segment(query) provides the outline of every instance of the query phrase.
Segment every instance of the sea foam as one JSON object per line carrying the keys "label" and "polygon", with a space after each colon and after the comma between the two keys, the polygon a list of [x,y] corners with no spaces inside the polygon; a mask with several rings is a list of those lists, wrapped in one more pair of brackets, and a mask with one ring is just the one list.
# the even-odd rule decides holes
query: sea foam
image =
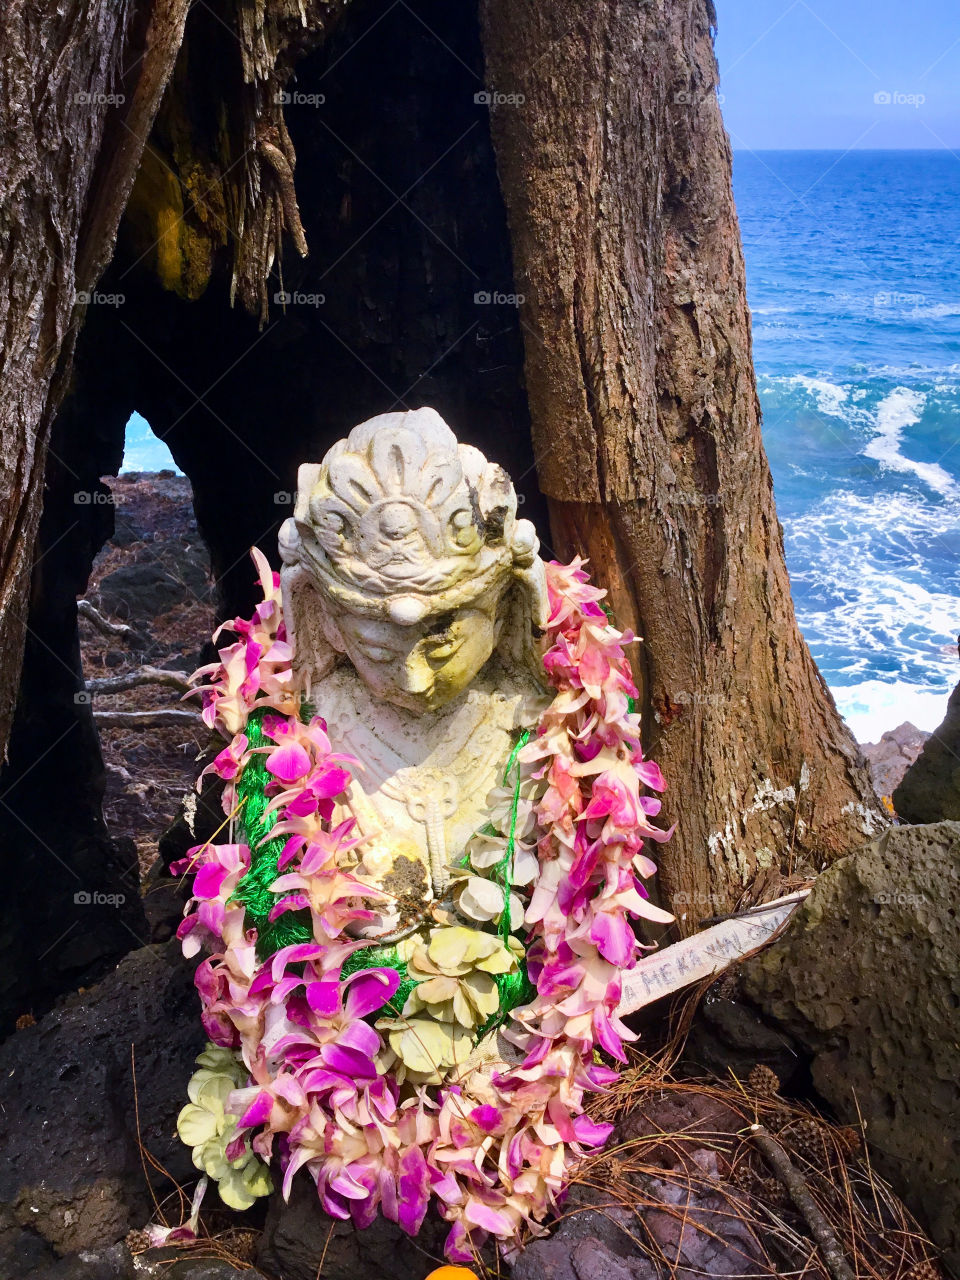
{"label": "sea foam", "polygon": [[885,396],[876,410],[876,435],[869,441],[864,450],[865,455],[895,470],[912,473],[936,492],[946,497],[960,497],[960,488],[946,470],[937,463],[922,462],[907,457],[900,451],[904,429],[919,422],[926,399],[925,393],[909,388],[899,386]]}

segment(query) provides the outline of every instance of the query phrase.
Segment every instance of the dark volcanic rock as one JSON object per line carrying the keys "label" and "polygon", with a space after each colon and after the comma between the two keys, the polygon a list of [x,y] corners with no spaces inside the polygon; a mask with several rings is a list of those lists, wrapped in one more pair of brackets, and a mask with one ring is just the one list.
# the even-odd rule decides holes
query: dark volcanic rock
{"label": "dark volcanic rock", "polygon": [[[134,1275],[140,1280],[213,1280],[262,1280],[261,1273],[249,1267],[240,1268],[227,1261],[208,1256],[192,1257],[190,1249],[173,1250],[165,1248],[138,1255]],[[202,1255],[206,1247],[201,1243],[195,1248]]]}
{"label": "dark volcanic rock", "polygon": [[209,595],[208,573],[209,569],[208,557],[202,547],[178,547],[174,544],[160,555],[152,549],[146,549],[134,563],[122,565],[100,581],[99,596],[101,607],[110,615],[124,619],[151,619],[190,599],[204,601]]}
{"label": "dark volcanic rock", "polygon": [[[683,1132],[694,1178],[689,1182],[666,1171],[663,1179],[646,1173],[633,1195],[644,1206],[641,1214],[624,1205],[622,1185],[609,1195],[595,1187],[574,1186],[563,1204],[563,1216],[549,1238],[532,1241],[513,1263],[512,1280],[657,1280],[668,1275],[674,1280],[700,1280],[705,1276],[765,1275],[770,1269],[758,1226],[741,1194],[736,1197],[742,1212],[731,1212],[730,1186],[725,1190],[716,1154],[708,1147],[697,1147],[691,1138],[700,1128],[706,1143],[715,1144],[717,1136],[743,1127],[743,1115],[708,1103],[698,1115],[698,1105],[668,1099],[628,1118],[620,1128],[617,1140],[626,1142],[661,1131]],[[676,1141],[663,1143],[663,1161],[658,1160],[656,1148],[645,1149],[644,1161],[669,1169],[676,1153]],[[643,1242],[655,1255],[671,1258],[672,1266],[660,1268],[640,1246]],[[684,1128],[670,1129],[678,1118]]]}
{"label": "dark volcanic rock", "polygon": [[572,1188],[564,1204],[565,1217],[548,1238],[532,1241],[515,1260],[512,1270],[513,1280],[657,1280],[658,1273],[648,1260],[639,1256],[632,1238],[639,1225],[631,1211],[618,1204],[608,1203],[599,1192],[578,1186]]}
{"label": "dark volcanic rock", "polygon": [[846,1121],[856,1123],[859,1105],[875,1162],[945,1252],[949,1266],[960,1267],[960,959],[960,823],[944,822],[933,825],[893,828],[824,872],[782,939],[745,965],[743,981],[746,992],[811,1052],[814,1085]]}
{"label": "dark volcanic rock", "polygon": [[770,1068],[787,1089],[801,1087],[801,1063],[794,1044],[781,1027],[769,1024],[755,1008],[746,1002],[722,995],[722,984],[717,983],[706,992],[698,1007],[680,1060],[683,1074],[698,1076],[708,1074],[727,1080],[731,1074],[744,1081],[754,1065],[761,1064]]}
{"label": "dark volcanic rock", "polygon": [[[16,1225],[43,1238],[61,1254],[106,1247],[122,1239],[131,1228],[142,1226],[150,1216],[152,1204],[138,1146],[131,1050],[135,1057],[140,1136],[144,1145],[176,1179],[189,1185],[196,1177],[188,1150],[176,1138],[175,1123],[196,1056],[205,1043],[190,969],[173,947],[149,947],[130,953],[99,986],[69,998],[35,1025],[13,1035],[0,1048],[0,1199]],[[173,1188],[161,1175],[150,1174],[162,1196]]]}
{"label": "dark volcanic rock", "polygon": [[397,1226],[379,1216],[370,1227],[358,1231],[351,1223],[332,1220],[321,1208],[313,1181],[302,1173],[294,1179],[289,1203],[285,1204],[277,1192],[272,1198],[257,1263],[263,1269],[286,1280],[316,1280],[322,1258],[324,1280],[359,1280],[363,1277],[379,1280],[420,1280],[434,1268],[443,1264],[443,1246],[449,1227],[431,1206],[415,1241]]}
{"label": "dark volcanic rock", "polygon": [[960,682],[950,696],[944,721],[930,736],[917,760],[907,771],[892,796],[894,807],[899,816],[909,823],[930,823],[945,820],[960,820]]}

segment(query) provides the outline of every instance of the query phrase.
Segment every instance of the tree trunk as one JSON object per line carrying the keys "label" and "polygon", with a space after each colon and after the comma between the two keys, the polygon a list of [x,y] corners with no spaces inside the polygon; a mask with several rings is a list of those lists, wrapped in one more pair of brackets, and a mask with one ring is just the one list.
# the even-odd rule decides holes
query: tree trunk
{"label": "tree trunk", "polygon": [[16,698],[26,626],[27,595],[41,506],[50,425],[68,381],[74,337],[87,299],[111,253],[115,234],[159,100],[181,40],[189,0],[155,0],[143,9],[115,0],[72,0],[56,5],[47,0],[9,0],[0,13],[0,135],[5,140],[0,161],[0,288],[3,300],[0,341],[4,380],[0,409],[0,758],[6,750]]}
{"label": "tree trunk", "polygon": [[796,625],[756,398],[742,255],[731,187],[731,157],[717,102],[711,0],[592,0],[481,0],[488,89],[493,95],[493,138],[511,229],[535,452],[558,555],[589,555],[595,576],[609,588],[618,621],[643,637],[639,652],[650,744],[669,781],[665,814],[680,825],[662,860],[661,882],[686,927],[735,903],[765,867],[813,867],[854,846],[883,822],[859,749],[839,715]]}

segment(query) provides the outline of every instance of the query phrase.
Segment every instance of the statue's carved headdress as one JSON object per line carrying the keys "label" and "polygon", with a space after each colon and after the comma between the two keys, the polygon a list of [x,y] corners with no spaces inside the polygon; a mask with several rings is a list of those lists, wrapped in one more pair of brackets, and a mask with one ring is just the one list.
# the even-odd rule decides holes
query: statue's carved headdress
{"label": "statue's carved headdress", "polygon": [[513,577],[526,587],[530,620],[541,625],[544,602],[543,567],[537,555],[539,544],[531,521],[516,518],[517,497],[508,475],[473,446],[461,444],[434,409],[384,414],[362,423],[329,450],[321,463],[300,466],[294,516],[283,524],[280,535],[288,616],[303,635],[291,593],[306,576],[330,606],[410,625],[436,609],[454,610]]}

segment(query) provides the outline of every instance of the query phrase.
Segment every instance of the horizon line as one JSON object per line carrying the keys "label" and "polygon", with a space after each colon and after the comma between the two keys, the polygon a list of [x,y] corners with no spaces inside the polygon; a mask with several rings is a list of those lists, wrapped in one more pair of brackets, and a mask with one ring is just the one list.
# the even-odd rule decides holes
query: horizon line
{"label": "horizon line", "polygon": [[807,147],[786,145],[757,147],[731,146],[733,153],[751,154],[788,151],[813,152],[874,154],[881,153],[940,154],[955,155],[960,149],[960,144],[955,148],[947,146],[923,148],[913,147],[877,147],[873,148],[833,146]]}

